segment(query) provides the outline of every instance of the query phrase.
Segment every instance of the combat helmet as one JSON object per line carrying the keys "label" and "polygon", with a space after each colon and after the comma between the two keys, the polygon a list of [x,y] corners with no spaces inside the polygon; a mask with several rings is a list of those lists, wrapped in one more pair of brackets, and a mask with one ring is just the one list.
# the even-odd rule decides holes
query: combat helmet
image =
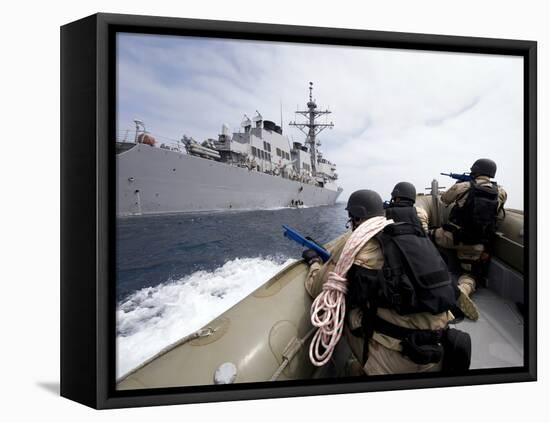
{"label": "combat helmet", "polygon": [[416,200],[416,190],[415,186],[411,183],[407,182],[398,182],[391,193],[392,200],[394,200],[398,197],[402,199],[410,200],[414,203]]}
{"label": "combat helmet", "polygon": [[473,164],[470,170],[472,174],[478,175],[482,175],[487,176],[494,179],[496,173],[497,167],[496,163],[490,159],[477,159]]}
{"label": "combat helmet", "polygon": [[349,197],[346,209],[350,217],[358,219],[368,219],[377,216],[384,216],[383,202],[379,194],[371,190],[364,189],[353,192]]}

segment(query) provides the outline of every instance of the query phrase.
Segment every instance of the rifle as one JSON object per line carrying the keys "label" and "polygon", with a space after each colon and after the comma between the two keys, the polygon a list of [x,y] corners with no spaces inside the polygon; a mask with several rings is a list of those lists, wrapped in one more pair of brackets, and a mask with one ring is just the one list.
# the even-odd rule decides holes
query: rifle
{"label": "rifle", "polygon": [[443,175],[448,176],[461,182],[468,182],[472,180],[473,180],[473,178],[470,174],[466,173],[461,174],[455,173],[441,173],[441,175]]}
{"label": "rifle", "polygon": [[282,225],[285,230],[283,235],[289,239],[292,240],[306,248],[314,250],[325,263],[330,257],[330,253],[310,238],[303,236],[295,230],[285,225]]}

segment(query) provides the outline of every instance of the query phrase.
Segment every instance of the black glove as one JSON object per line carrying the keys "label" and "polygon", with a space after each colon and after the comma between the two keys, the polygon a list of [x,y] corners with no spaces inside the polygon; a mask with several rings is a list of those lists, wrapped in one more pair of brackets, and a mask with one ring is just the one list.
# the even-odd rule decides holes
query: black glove
{"label": "black glove", "polygon": [[302,254],[302,259],[303,257],[304,261],[310,265],[314,262],[316,262],[321,263],[321,259],[317,252],[311,249],[306,249],[308,250],[304,250]]}

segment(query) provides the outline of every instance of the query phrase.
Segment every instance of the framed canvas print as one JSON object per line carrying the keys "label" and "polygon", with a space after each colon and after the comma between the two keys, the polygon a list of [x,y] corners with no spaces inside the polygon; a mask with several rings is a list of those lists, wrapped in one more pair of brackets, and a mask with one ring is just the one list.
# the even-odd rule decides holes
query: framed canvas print
{"label": "framed canvas print", "polygon": [[97,14],[61,27],[61,152],[62,156],[61,395],[96,408],[108,408],[536,380],[536,42],[122,15]]}

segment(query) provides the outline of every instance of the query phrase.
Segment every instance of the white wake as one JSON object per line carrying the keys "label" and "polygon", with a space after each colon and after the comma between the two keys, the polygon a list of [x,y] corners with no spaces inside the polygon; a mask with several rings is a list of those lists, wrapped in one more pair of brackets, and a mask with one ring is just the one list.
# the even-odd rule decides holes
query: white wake
{"label": "white wake", "polygon": [[241,300],[251,293],[284,267],[294,261],[290,259],[256,258],[243,258],[229,261],[214,271],[198,271],[181,279],[142,289],[131,295],[118,305],[116,314],[117,328],[117,378],[123,375],[170,344],[197,330]]}

